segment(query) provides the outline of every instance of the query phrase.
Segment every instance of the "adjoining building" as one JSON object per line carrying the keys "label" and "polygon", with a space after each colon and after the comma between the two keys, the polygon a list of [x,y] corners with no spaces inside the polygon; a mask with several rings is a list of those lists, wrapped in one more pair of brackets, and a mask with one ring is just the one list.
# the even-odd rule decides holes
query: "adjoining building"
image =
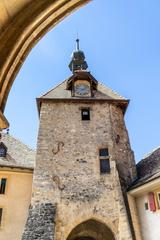
{"label": "adjoining building", "polygon": [[0,141],[0,239],[3,240],[11,240],[9,239],[19,240],[21,239],[28,213],[28,209],[30,204],[31,199],[32,185],[32,181],[35,158],[35,152],[19,141],[8,134],[2,134]]}
{"label": "adjoining building", "polygon": [[132,215],[133,221],[135,225],[135,230],[140,229],[144,240],[160,240],[160,146],[143,159],[137,164],[137,172],[138,176],[137,180],[133,182],[128,192],[128,196],[131,208],[133,210]]}

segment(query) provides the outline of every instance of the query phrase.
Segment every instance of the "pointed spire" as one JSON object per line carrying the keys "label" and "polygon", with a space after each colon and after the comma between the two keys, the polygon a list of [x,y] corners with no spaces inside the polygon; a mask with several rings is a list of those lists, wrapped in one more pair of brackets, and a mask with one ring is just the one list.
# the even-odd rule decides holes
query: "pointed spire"
{"label": "pointed spire", "polygon": [[72,55],[72,59],[69,65],[70,70],[74,73],[75,71],[80,70],[86,70],[88,67],[87,62],[85,60],[85,56],[83,52],[83,51],[80,50],[80,47],[79,40],[77,37],[76,42],[76,51],[74,51]]}

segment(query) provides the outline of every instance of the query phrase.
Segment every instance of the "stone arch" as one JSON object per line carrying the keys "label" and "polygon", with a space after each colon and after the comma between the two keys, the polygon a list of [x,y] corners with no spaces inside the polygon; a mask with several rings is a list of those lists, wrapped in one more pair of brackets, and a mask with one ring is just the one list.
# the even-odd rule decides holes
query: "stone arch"
{"label": "stone arch", "polygon": [[20,0],[8,1],[2,0],[0,3],[0,45],[0,57],[1,55],[0,64],[0,129],[8,127],[8,123],[3,114],[9,92],[16,76],[25,59],[33,47],[42,37],[46,32],[62,20],[66,16],[86,3],[91,0],[33,0]]}
{"label": "stone arch", "polygon": [[85,222],[91,219],[101,223],[108,226],[108,227],[114,235],[116,239],[116,237],[118,233],[118,221],[112,221],[109,217],[98,215],[100,214],[94,213],[95,214],[87,212],[87,209],[85,213],[81,215],[81,214],[72,220],[65,229],[65,234],[64,239],[67,239],[72,230],[73,229],[77,226],[81,224],[83,222]]}
{"label": "stone arch", "polygon": [[114,234],[110,228],[105,224],[101,222],[94,219],[89,219],[79,224],[74,228],[73,229],[69,234],[66,240],[115,240],[115,238]]}

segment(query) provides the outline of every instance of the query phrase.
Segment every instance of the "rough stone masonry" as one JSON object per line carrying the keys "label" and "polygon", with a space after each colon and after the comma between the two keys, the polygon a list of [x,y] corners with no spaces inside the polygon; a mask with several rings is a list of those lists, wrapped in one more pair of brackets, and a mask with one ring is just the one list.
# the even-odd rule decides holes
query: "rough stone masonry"
{"label": "rough stone masonry", "polygon": [[60,84],[37,100],[40,117],[40,124],[38,138],[36,164],[34,174],[32,200],[28,218],[22,240],[49,240],[53,239],[60,240],[104,240],[134,240],[134,235],[131,230],[130,213],[127,207],[126,189],[136,176],[136,170],[134,158],[130,145],[127,131],[125,125],[124,118],[124,114],[128,104],[128,101],[107,87],[101,84],[86,70],[88,66],[85,60],[85,55],[79,48],[79,40],[77,39],[77,48],[73,55],[69,66],[73,74],[70,78]]}
{"label": "rough stone masonry", "polygon": [[[118,107],[111,103],[105,102],[93,102],[85,103],[80,101],[76,102],[57,102],[45,100],[41,106],[40,126],[39,130],[37,156],[35,172],[34,176],[32,205],[22,240],[26,240],[36,239],[40,240],[53,239],[54,237],[58,240],[66,239],[71,230],[78,224],[90,218],[93,218],[104,222],[111,230],[114,233],[115,239],[123,239],[128,240],[132,238],[126,210],[122,193],[119,174],[123,182],[129,184],[134,175],[134,160],[132,151],[130,147],[127,131],[125,127],[122,110]],[[100,147],[106,147],[109,149],[111,170],[109,174],[101,175],[99,168],[99,156],[98,152]],[[89,107],[91,110],[91,121],[82,123],[80,111],[81,107]],[[120,141],[116,143],[116,135],[120,135]],[[56,226],[54,233],[54,221]],[[117,171],[118,166],[119,172]]]}

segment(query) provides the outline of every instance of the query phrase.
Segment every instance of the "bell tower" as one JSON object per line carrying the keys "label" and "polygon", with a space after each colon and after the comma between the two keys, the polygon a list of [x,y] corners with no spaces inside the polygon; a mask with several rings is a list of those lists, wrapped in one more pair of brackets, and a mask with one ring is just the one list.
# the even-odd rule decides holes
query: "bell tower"
{"label": "bell tower", "polygon": [[85,60],[85,55],[79,48],[79,40],[76,40],[77,46],[76,50],[73,54],[69,67],[72,72],[70,77],[36,100],[40,117],[40,121],[38,138],[36,164],[34,173],[32,199],[31,206],[29,210],[29,214],[22,240],[86,240],[99,240],[103,239],[110,240],[134,240],[134,238],[129,221],[129,212],[126,206],[126,200],[125,196],[127,188],[136,176],[136,171],[134,157],[130,145],[127,131],[124,120],[124,115],[128,105],[128,100],[113,91],[96,80],[88,70],[88,66]]}

